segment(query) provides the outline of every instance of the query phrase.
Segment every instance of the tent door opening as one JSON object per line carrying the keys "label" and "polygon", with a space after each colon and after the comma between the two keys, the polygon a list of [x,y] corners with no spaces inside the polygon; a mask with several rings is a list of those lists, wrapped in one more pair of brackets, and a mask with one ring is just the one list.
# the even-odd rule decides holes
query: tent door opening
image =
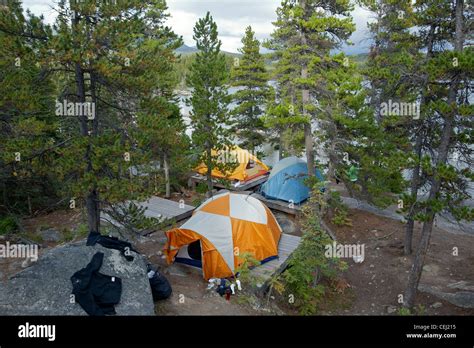
{"label": "tent door opening", "polygon": [[181,247],[177,255],[176,254],[175,262],[176,262],[188,265],[199,268],[202,268],[202,249],[200,240],[197,240],[186,246]]}

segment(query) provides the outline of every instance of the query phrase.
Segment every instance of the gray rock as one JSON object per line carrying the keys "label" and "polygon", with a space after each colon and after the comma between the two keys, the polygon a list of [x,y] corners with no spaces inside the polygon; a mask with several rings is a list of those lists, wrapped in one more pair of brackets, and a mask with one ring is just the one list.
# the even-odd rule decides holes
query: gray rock
{"label": "gray rock", "polygon": [[85,267],[91,260],[94,254],[100,251],[104,253],[104,259],[100,272],[107,275],[121,277],[123,286],[121,298],[121,302],[115,307],[118,315],[154,315],[154,305],[146,269],[146,262],[143,256],[133,253],[134,261],[128,262],[119,251],[105,248],[99,245],[91,247],[85,245],[85,240],[55,248],[40,257],[36,263],[12,277],[0,286],[0,315],[88,315],[78,304],[72,303],[71,296],[72,286],[70,278],[77,271]]}
{"label": "gray rock", "polygon": [[462,290],[469,291],[474,291],[474,285],[470,285],[467,281],[458,281],[460,282],[453,283],[448,285],[449,288]]}
{"label": "gray rock", "polygon": [[298,228],[295,222],[286,214],[279,212],[273,212],[273,213],[284,233],[289,234],[293,234],[297,233],[298,229]]}
{"label": "gray rock", "polygon": [[436,287],[424,284],[420,284],[418,289],[423,292],[429,293],[454,305],[463,308],[474,308],[474,292],[464,291],[460,291],[453,293],[448,293],[442,291]]}
{"label": "gray rock", "polygon": [[436,302],[432,304],[431,307],[435,309],[441,308],[442,307],[442,303],[440,302]]}
{"label": "gray rock", "polygon": [[54,229],[46,229],[48,230],[39,231],[38,233],[44,242],[58,242],[62,239],[62,235],[57,231]]}

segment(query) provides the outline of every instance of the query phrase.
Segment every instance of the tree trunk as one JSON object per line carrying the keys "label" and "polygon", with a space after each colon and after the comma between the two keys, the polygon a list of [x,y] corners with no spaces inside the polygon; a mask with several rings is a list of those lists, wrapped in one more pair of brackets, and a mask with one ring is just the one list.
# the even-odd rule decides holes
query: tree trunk
{"label": "tree trunk", "polygon": [[414,221],[413,216],[409,215],[406,225],[405,239],[404,248],[404,255],[411,255],[412,253],[412,244],[414,225]]}
{"label": "tree trunk", "polygon": [[408,255],[412,254],[412,244],[414,224],[414,217],[416,213],[415,209],[415,205],[418,198],[418,192],[420,184],[420,164],[422,148],[422,135],[420,130],[420,134],[418,134],[415,147],[417,162],[413,171],[410,190],[411,194],[411,198],[413,201],[407,220],[405,237],[404,250],[404,254]]}
{"label": "tree trunk", "polygon": [[212,161],[212,149],[210,145],[211,144],[206,144],[206,153],[207,161],[206,166],[207,164],[207,180],[208,192],[208,196],[209,198],[213,196],[212,192],[213,190],[212,172],[213,168]]}
{"label": "tree trunk", "polygon": [[7,190],[7,186],[6,182],[3,182],[3,191],[2,189],[3,193],[3,204],[5,208],[8,208]]}
{"label": "tree trunk", "polygon": [[[309,90],[305,87],[302,91],[303,115],[308,116],[309,120],[304,126],[304,134],[305,140],[306,156],[308,171],[308,176],[315,176],[315,162],[313,138],[311,120],[311,118],[307,111],[306,105],[309,105],[310,101],[310,94]],[[308,78],[308,70],[307,66],[303,66],[301,70],[301,78],[304,80]],[[307,46],[307,39],[303,28],[301,28],[301,42],[302,46]],[[306,0],[299,0],[301,8],[302,6],[303,13],[306,13]]]}
{"label": "tree trunk", "polygon": [[164,166],[164,170],[166,186],[166,191],[165,196],[166,198],[170,198],[171,197],[170,182],[169,170],[168,159],[167,154],[164,154],[163,158]]}
{"label": "tree trunk", "polygon": [[98,194],[96,190],[91,190],[86,198],[86,204],[88,223],[89,231],[100,232],[100,214]]}
{"label": "tree trunk", "polygon": [[[429,206],[425,212],[428,217],[427,221],[423,224],[422,234],[414,263],[410,272],[407,287],[405,291],[404,306],[411,309],[414,305],[416,293],[422,273],[425,257],[428,250],[430,240],[434,221],[436,213]],[[435,200],[442,183],[437,174],[440,166],[447,163],[450,144],[454,127],[454,119],[456,111],[454,110],[445,116],[445,123],[440,144],[438,148],[438,155],[435,172],[432,178],[432,184],[428,200]],[[456,0],[455,18],[456,22],[455,51],[461,52],[463,48],[463,0]],[[452,79],[448,96],[448,104],[452,105],[456,103],[460,79],[458,73]]]}
{"label": "tree trunk", "polygon": [[[99,199],[97,190],[94,188],[87,193],[86,200],[87,218],[89,231],[99,232],[100,222]],[[86,102],[86,91],[84,73],[80,63],[76,61],[75,66],[75,77],[78,99],[78,101],[82,103]],[[87,116],[82,114],[79,118],[80,122],[80,126],[81,136],[86,137],[90,137]],[[92,163],[90,155],[91,149],[90,141],[84,158],[87,172],[92,172]],[[73,19],[73,28],[79,24],[79,17],[77,13]],[[94,120],[94,125],[97,126],[97,120]]]}
{"label": "tree trunk", "polygon": [[[419,122],[422,127],[418,127],[418,132],[415,144],[415,151],[417,162],[412,175],[410,189],[412,204],[407,219],[404,248],[404,254],[408,255],[412,254],[412,247],[414,224],[414,217],[416,213],[415,206],[418,199],[418,191],[421,185],[420,180],[421,159],[423,146],[423,119]],[[433,52],[433,44],[436,25],[432,24],[429,31],[427,49],[427,60],[431,59]],[[426,104],[426,97],[428,81],[428,76],[426,75],[423,80],[422,93],[420,104],[420,111],[422,106]]]}
{"label": "tree trunk", "polygon": [[283,134],[283,130],[282,129],[279,133],[279,146],[278,159],[279,161],[283,159],[286,150],[285,149],[284,138]]}
{"label": "tree trunk", "polygon": [[411,308],[413,307],[417,290],[421,276],[425,258],[426,254],[428,250],[434,219],[434,215],[431,211],[430,215],[430,219],[424,223],[421,238],[418,247],[414,263],[413,264],[409,276],[408,284],[406,290],[405,289],[404,307]]}

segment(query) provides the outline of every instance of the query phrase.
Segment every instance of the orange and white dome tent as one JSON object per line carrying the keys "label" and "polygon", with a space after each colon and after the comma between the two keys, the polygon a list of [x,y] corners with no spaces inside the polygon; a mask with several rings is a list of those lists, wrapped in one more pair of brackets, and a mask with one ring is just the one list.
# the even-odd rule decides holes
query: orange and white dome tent
{"label": "orange and white dome tent", "polygon": [[243,260],[238,256],[248,252],[259,261],[264,262],[278,257],[278,245],[282,230],[272,212],[261,202],[251,196],[226,192],[218,195],[208,200],[199,207],[188,221],[180,227],[166,232],[168,241],[165,247],[165,253],[169,264],[175,261],[179,254],[189,258],[185,250],[191,244],[200,242],[201,264],[203,275],[206,280],[213,278],[225,278],[233,276]]}

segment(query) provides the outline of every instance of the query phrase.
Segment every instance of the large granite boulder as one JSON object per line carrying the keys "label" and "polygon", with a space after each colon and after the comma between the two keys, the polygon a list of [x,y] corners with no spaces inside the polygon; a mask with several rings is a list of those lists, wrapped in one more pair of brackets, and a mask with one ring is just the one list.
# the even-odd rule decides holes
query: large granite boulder
{"label": "large granite boulder", "polygon": [[[420,284],[418,288],[420,291],[425,292],[431,294],[448,302],[458,307],[472,309],[470,308],[474,308],[474,292],[470,291],[459,291],[452,293],[441,291],[438,287],[425,284]],[[466,286],[463,283],[462,286]]]}
{"label": "large granite boulder", "polygon": [[283,231],[283,233],[290,234],[296,234],[299,230],[299,229],[294,219],[294,218],[287,214],[280,212],[276,212],[274,211],[273,213]]}
{"label": "large granite boulder", "polygon": [[100,251],[104,253],[104,261],[99,272],[108,275],[122,278],[122,290],[121,301],[115,308],[118,315],[154,315],[154,305],[146,268],[146,262],[143,256],[131,251],[134,261],[127,261],[119,251],[105,248],[99,245],[91,246],[86,246],[85,241],[64,245],[51,250],[42,256],[28,268],[10,278],[6,283],[0,280],[0,315],[87,315],[80,305],[71,300],[72,284],[70,278],[77,271],[87,266],[94,254]]}

